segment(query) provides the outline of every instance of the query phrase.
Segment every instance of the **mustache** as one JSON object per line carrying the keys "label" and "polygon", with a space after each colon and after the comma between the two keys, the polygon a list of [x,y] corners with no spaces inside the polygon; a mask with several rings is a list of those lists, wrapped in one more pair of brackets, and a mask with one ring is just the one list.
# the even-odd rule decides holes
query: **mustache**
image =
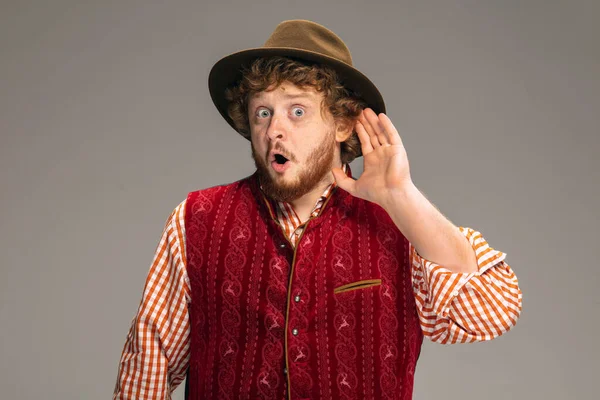
{"label": "mustache", "polygon": [[296,160],[295,156],[280,144],[280,142],[278,142],[273,146],[270,142],[266,153],[266,156],[267,160],[269,156],[269,153],[273,150],[278,152],[290,161],[295,162]]}

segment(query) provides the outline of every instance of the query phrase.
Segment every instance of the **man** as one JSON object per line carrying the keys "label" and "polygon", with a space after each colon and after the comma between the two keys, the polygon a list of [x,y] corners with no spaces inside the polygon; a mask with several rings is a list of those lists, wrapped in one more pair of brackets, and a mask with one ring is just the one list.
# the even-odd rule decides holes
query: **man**
{"label": "man", "polygon": [[[461,343],[493,339],[513,327],[521,312],[521,294],[515,274],[504,261],[505,254],[490,248],[479,232],[454,226],[420,193],[411,179],[408,159],[397,130],[387,116],[381,94],[368,78],[352,67],[350,53],[340,38],[324,27],[306,20],[282,21],[263,47],[235,53],[220,60],[208,76],[211,96],[220,113],[238,133],[250,140],[257,173],[238,182],[190,193],[169,217],[147,280],[141,304],[123,349],[114,399],[166,399],[187,375],[186,397],[193,399],[357,399],[412,399],[413,377],[423,335],[438,343]],[[365,172],[355,181],[347,164],[362,153]]]}

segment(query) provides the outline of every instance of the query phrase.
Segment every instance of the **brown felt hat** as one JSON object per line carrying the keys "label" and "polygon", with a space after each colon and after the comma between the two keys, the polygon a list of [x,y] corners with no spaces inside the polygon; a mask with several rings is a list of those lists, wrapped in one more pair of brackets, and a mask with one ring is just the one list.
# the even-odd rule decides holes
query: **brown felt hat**
{"label": "brown felt hat", "polygon": [[314,22],[306,20],[288,20],[280,23],[262,47],[249,49],[237,52],[220,59],[212,68],[209,75],[209,89],[212,100],[225,120],[235,129],[234,124],[227,112],[228,102],[225,97],[225,90],[239,82],[242,76],[241,67],[249,64],[257,58],[273,56],[281,56],[303,61],[314,62],[330,66],[337,72],[342,84],[365,102],[377,113],[385,112],[385,106],[384,101],[378,89],[364,74],[352,66],[352,59],[348,48],[345,44],[335,33],[323,26]]}

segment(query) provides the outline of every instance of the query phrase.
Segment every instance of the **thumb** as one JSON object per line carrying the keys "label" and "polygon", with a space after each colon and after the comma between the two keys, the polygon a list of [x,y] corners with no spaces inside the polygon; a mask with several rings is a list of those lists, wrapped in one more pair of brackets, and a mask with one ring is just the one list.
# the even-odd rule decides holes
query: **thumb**
{"label": "thumb", "polygon": [[346,175],[341,168],[332,168],[332,172],[335,179],[337,185],[342,189],[352,194],[353,194],[355,186],[355,181],[351,178]]}

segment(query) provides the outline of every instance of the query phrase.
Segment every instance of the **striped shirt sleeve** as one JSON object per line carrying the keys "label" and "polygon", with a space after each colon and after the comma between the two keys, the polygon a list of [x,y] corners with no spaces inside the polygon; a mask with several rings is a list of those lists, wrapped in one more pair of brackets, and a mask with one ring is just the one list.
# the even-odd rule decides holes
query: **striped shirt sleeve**
{"label": "striped shirt sleeve", "polygon": [[189,362],[189,327],[188,304],[190,300],[190,286],[185,267],[185,227],[184,222],[185,200],[174,209],[167,221],[147,277],[140,305],[132,322],[120,360],[117,380],[112,399],[171,399],[171,394],[185,378]]}
{"label": "striped shirt sleeve", "polygon": [[499,336],[513,327],[520,315],[522,307],[522,295],[516,276],[509,265],[504,262],[506,254],[491,248],[479,232],[469,228],[459,227],[460,231],[468,239],[476,254],[479,270],[473,273],[455,273],[435,263],[422,258],[411,244],[410,249],[413,286],[421,326],[424,334],[436,343],[449,344],[490,340]]}

